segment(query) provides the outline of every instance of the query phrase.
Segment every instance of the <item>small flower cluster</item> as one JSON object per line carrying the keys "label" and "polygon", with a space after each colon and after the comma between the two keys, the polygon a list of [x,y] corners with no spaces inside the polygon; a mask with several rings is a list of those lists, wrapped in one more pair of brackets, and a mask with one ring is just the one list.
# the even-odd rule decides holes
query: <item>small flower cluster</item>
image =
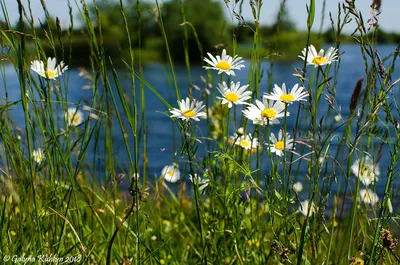
{"label": "small flower cluster", "polygon": [[[315,67],[321,67],[325,65],[329,65],[330,64],[338,59],[338,50],[333,47],[329,48],[326,54],[322,48],[318,53],[313,45],[311,45],[307,48],[303,49],[302,54],[303,55],[299,55],[300,58],[307,62],[307,65],[312,65]],[[300,203],[299,210],[304,216],[312,216],[318,209],[313,201],[305,200]],[[293,94],[297,95],[298,98],[304,99],[306,96],[300,92],[298,87],[293,87],[292,91],[294,90]],[[292,186],[296,193],[298,193],[302,190],[303,186],[301,182],[297,182]],[[283,95],[284,98],[289,100],[293,97]],[[277,97],[282,95],[274,95]],[[274,88],[274,92],[276,93]]]}
{"label": "small flower cluster", "polygon": [[[173,163],[173,164],[165,166],[162,170],[161,173],[161,177],[166,181],[171,183],[175,183],[181,179],[181,173],[179,169],[179,165],[177,163]],[[194,184],[199,185],[199,191],[203,190],[208,186],[210,179],[202,178],[197,174],[194,174],[194,178],[193,176],[189,174],[189,180]]]}
{"label": "small flower cluster", "polygon": [[[264,94],[263,99],[266,104],[264,104],[264,109],[259,113],[260,117],[256,117],[256,120],[262,119],[262,124],[275,124],[279,123],[278,118],[286,117],[290,115],[290,114],[287,110],[288,105],[293,103],[296,101],[305,101],[309,94],[305,90],[305,88],[295,84],[289,92],[286,88],[286,84],[284,82],[281,87],[275,85],[272,93]],[[271,143],[267,145],[272,153],[274,153],[279,156],[283,156],[283,151],[286,149],[292,149],[294,146],[294,140],[290,138],[289,134],[281,129],[279,132],[277,138],[272,132],[270,137]],[[258,104],[259,108],[262,105]],[[271,100],[275,102],[271,103]]]}
{"label": "small flower cluster", "polygon": [[[35,60],[31,62],[31,70],[35,72],[42,77],[50,80],[54,80],[61,76],[69,67],[62,61],[57,65],[56,58],[49,57],[46,66],[44,62],[40,60]],[[83,113],[76,108],[68,108],[67,112],[64,116],[66,121],[68,125],[74,127],[80,125],[83,121]]]}
{"label": "small flower cluster", "polygon": [[[242,111],[243,115],[248,119],[252,121],[254,125],[268,126],[280,123],[279,119],[289,116],[291,114],[287,111],[287,107],[297,101],[305,101],[309,95],[305,88],[297,84],[294,85],[291,90],[288,90],[284,82],[281,87],[275,84],[272,93],[265,93],[261,100],[256,99],[254,104],[248,103],[252,96],[252,92],[248,90],[249,84],[243,85],[238,82],[231,81],[229,85],[224,81],[218,85],[217,89],[221,95],[217,97],[223,105],[227,105],[229,109],[233,106],[246,105],[246,109]],[[216,70],[220,74],[224,73],[229,76],[235,76],[235,70],[240,70],[244,67],[244,60],[240,57],[227,55],[225,48],[221,54],[214,57],[211,53],[207,53],[209,58],[204,58],[204,61],[209,65],[202,68]],[[186,122],[192,120],[197,121],[201,118],[206,117],[206,113],[201,110],[205,107],[199,102],[186,98],[178,102],[179,108],[170,109],[171,117],[180,119]],[[318,54],[312,45],[307,49],[303,50],[303,56],[299,56],[304,60],[307,60],[308,64],[312,64],[316,66],[322,66],[328,64],[337,59],[337,50],[331,47],[326,54],[321,49]],[[284,150],[294,148],[294,141],[285,130],[280,129],[277,136],[271,133],[270,138],[270,143],[266,143],[271,153],[274,153],[278,156],[284,156]],[[246,150],[250,150],[259,147],[259,140],[251,134],[245,134],[243,133],[230,138],[234,138],[230,141]],[[162,173],[162,176],[166,175]]]}
{"label": "small flower cluster", "polygon": [[[222,100],[222,104],[228,104],[228,109],[235,105],[248,105],[247,109],[243,110],[244,116],[256,125],[271,125],[279,123],[278,119],[291,114],[285,111],[285,104],[290,104],[296,101],[303,101],[309,94],[303,90],[305,89],[296,84],[290,91],[286,91],[286,85],[284,84],[280,87],[275,85],[273,93],[263,95],[262,101],[256,100],[254,105],[246,102],[252,97],[252,92],[247,90],[249,85],[240,86],[240,82],[236,83],[232,81],[229,87],[224,81],[219,86],[218,90],[222,96],[217,98]],[[204,60],[211,65],[203,68],[218,70],[218,74],[224,73],[235,76],[234,70],[239,70],[244,67],[242,58],[236,56],[232,57],[226,54],[226,50],[223,50],[221,56],[214,56],[208,53],[210,59],[206,58]],[[279,156],[283,156],[283,149],[291,149],[293,146],[293,139],[290,139],[289,135],[280,130],[278,136],[271,134],[271,144],[266,144],[271,148],[271,152],[275,153]],[[235,143],[247,150],[251,148],[257,148],[258,144],[258,139],[250,135],[243,135],[236,139]]]}
{"label": "small flower cluster", "polygon": [[[308,94],[305,89],[297,84],[289,91],[287,91],[285,82],[281,87],[275,85],[272,93],[265,93],[261,101],[256,99],[255,104],[249,104],[247,109],[243,111],[244,116],[256,125],[271,125],[280,123],[278,119],[289,116],[290,114],[287,110],[287,105],[291,104],[296,101],[304,101]],[[288,133],[286,133],[281,129],[279,132],[277,138],[272,132],[270,137],[271,143],[266,144],[269,148],[271,152],[279,156],[283,156],[283,151],[286,149],[292,149],[294,142],[290,137]]]}
{"label": "small flower cluster", "polygon": [[373,192],[370,188],[368,188],[371,184],[375,184],[379,179],[380,175],[380,171],[378,163],[374,163],[370,156],[365,156],[358,159],[352,164],[351,169],[352,173],[367,187],[364,189],[360,190],[359,196],[360,200],[364,202],[365,204],[369,204],[373,206],[377,204],[379,200],[379,198],[377,194]]}
{"label": "small flower cluster", "polygon": [[[241,86],[240,82],[236,82],[231,81],[230,86],[224,81],[219,84],[217,90],[220,92],[221,96],[216,98],[221,100],[221,104],[223,105],[227,104],[230,110],[233,106],[246,105],[250,105],[246,102],[252,97],[252,92],[248,90],[249,85],[248,84]],[[244,60],[236,55],[233,57],[226,55],[226,51],[225,48],[222,52],[221,56],[217,56],[215,57],[208,52],[210,59],[206,58],[203,60],[212,66],[204,66],[205,69],[210,69],[217,70],[218,74],[225,73],[229,75],[235,76],[235,72],[232,70],[239,70],[244,67]],[[259,144],[257,138],[250,134],[245,135],[244,132],[242,134],[232,136],[233,140],[231,142],[238,146],[239,146],[246,150],[249,150],[257,148]]]}
{"label": "small flower cluster", "polygon": [[[215,57],[209,53],[208,54],[210,58],[206,58],[203,60],[212,66],[206,66],[203,68],[218,70],[218,74],[227,73],[225,74],[235,76],[234,70],[239,70],[244,67],[242,58],[236,56],[232,57],[226,54],[226,50],[224,49],[221,55]],[[220,84],[218,89],[222,96],[217,98],[222,100],[222,104],[227,104],[230,109],[233,105],[245,104],[245,101],[251,98],[251,92],[246,90],[249,85],[240,86],[240,82],[237,83],[231,82],[230,87],[224,82]],[[199,118],[206,118],[206,113],[200,111],[206,106],[203,106],[203,102],[192,101],[188,98],[178,101],[179,108],[174,108],[170,110],[172,118],[176,118],[188,121],[192,119],[199,122]]]}
{"label": "small flower cluster", "polygon": [[[62,61],[57,65],[56,58],[49,57],[46,64],[40,60],[35,60],[31,62],[31,70],[37,73],[41,77],[50,80],[55,80],[59,77],[68,69],[68,65],[67,65]],[[83,112],[76,108],[70,107],[64,115],[65,120],[68,126],[75,127],[81,124],[84,120],[83,116]],[[45,156],[43,151],[40,147],[32,152],[32,156],[34,161],[39,165],[45,160]]]}
{"label": "small flower cluster", "polygon": [[[247,104],[247,100],[251,99],[252,92],[247,90],[248,85],[241,86],[240,82],[236,83],[232,81],[229,86],[224,80],[217,89],[223,97],[216,97],[221,100],[222,100],[222,104],[228,104],[228,108],[232,108],[233,105],[240,105]],[[236,55],[232,57],[226,54],[225,48],[222,52],[221,56],[218,55],[215,57],[208,52],[210,59],[206,58],[203,60],[212,66],[205,66],[202,68],[217,70],[218,74],[225,73],[229,75],[235,76],[235,72],[232,70],[239,70],[244,67],[244,60]]]}

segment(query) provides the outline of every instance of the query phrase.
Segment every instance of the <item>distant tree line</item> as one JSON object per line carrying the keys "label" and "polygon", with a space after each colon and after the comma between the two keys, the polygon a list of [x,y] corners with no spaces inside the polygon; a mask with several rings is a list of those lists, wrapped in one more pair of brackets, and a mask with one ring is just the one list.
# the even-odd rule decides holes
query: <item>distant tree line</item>
{"label": "distant tree line", "polygon": [[[168,41],[171,54],[175,61],[184,61],[186,54],[182,51],[187,50],[191,61],[199,61],[206,52],[219,52],[223,47],[230,49],[233,35],[237,43],[242,56],[249,56],[256,26],[253,22],[238,21],[235,26],[227,22],[221,1],[213,0],[171,0],[163,2],[160,6],[162,21]],[[152,2],[142,1],[126,1],[124,8],[124,14],[126,18],[130,35],[132,47],[135,51],[140,48],[147,59],[161,60],[166,58],[166,52],[161,23],[156,5]],[[102,0],[90,6],[90,15],[95,27],[97,37],[101,35],[105,54],[112,57],[120,58],[128,55],[129,43],[123,19],[119,0]],[[259,31],[262,38],[259,47],[267,54],[282,52],[287,53],[286,60],[295,57],[306,44],[305,32],[299,32],[289,17],[285,9],[281,9],[273,25],[259,25]],[[89,55],[91,49],[87,41],[85,30],[77,28],[72,31],[72,51],[71,64],[78,64]],[[57,53],[69,54],[69,39],[66,28],[59,40],[52,45],[44,46],[50,53],[54,47]],[[57,37],[57,22],[52,19],[48,19],[36,27],[36,32],[40,38],[45,39],[52,30]],[[320,34],[312,34],[311,38],[314,44],[334,43],[336,38],[332,29]],[[379,43],[400,43],[400,35],[386,33],[380,29],[377,36]],[[352,36],[341,36],[341,42],[352,42]],[[29,25],[24,25],[25,31],[29,31]],[[23,25],[15,25],[18,30]]]}

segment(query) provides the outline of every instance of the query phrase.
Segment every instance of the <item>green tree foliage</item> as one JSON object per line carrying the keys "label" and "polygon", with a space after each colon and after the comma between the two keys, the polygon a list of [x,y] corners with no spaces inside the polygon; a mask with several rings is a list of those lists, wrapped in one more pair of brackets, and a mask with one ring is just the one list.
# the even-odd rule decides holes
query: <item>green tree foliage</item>
{"label": "green tree foliage", "polygon": [[[161,13],[172,55],[175,61],[184,61],[184,55],[183,51],[185,43],[184,27],[186,27],[187,35],[187,47],[191,60],[200,60],[200,52],[201,48],[205,51],[214,51],[217,44],[224,43],[226,34],[225,27],[226,23],[223,11],[219,2],[211,0],[173,0],[165,1],[160,7]],[[128,22],[133,48],[139,47],[139,31],[140,33],[141,47],[159,52],[164,50],[164,45],[155,6],[154,2],[150,2],[140,1],[138,6],[137,1],[127,1],[124,5],[124,12]],[[91,17],[96,19],[97,15],[96,7],[100,16],[96,29],[99,34],[101,24],[101,30],[104,42],[104,46],[124,52],[128,47],[127,36],[123,24],[119,1],[113,0],[104,0],[102,1],[97,1],[97,7],[91,6]],[[183,17],[184,12],[185,20]]]}
{"label": "green tree foliage", "polygon": [[286,8],[284,7],[286,6],[282,6],[279,11],[275,22],[271,28],[272,32],[270,33],[289,32],[296,31],[296,28],[294,23],[290,18]]}
{"label": "green tree foliage", "polygon": [[[163,4],[161,12],[170,45],[172,55],[174,59],[183,60],[184,53],[182,51],[184,47],[184,26],[186,26],[188,34],[188,49],[190,58],[196,60],[200,60],[200,52],[193,29],[194,28],[202,47],[205,52],[211,52],[215,51],[215,45],[222,44],[226,45],[226,22],[222,8],[219,2],[208,0],[171,0]],[[183,19],[181,8],[183,6],[186,21],[190,23],[193,27],[192,29],[188,24],[182,25]]]}
{"label": "green tree foliage", "polygon": [[377,41],[380,43],[399,43],[400,41],[400,35],[395,33],[389,33],[381,29],[378,29],[377,36]]}
{"label": "green tree foliage", "polygon": [[[154,17],[154,5],[150,3],[142,1],[138,3],[135,1],[129,1],[124,4],[124,14],[127,20],[133,47],[139,47],[139,33],[142,41],[157,34],[159,34]],[[96,6],[100,15],[99,17],[100,21],[97,22],[97,31],[99,31],[99,22],[100,22],[104,41],[106,42],[111,41],[114,45],[118,44],[121,49],[128,48],[128,41],[126,31],[125,32],[123,17],[121,11],[120,2],[115,0],[104,0],[102,1],[98,1]],[[93,5],[91,8],[91,17],[97,17],[96,10]]]}

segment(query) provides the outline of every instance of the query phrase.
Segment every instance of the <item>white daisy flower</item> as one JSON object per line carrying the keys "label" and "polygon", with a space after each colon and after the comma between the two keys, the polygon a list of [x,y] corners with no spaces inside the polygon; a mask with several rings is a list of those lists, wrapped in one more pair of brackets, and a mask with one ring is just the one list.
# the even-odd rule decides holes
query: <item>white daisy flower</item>
{"label": "white daisy flower", "polygon": [[49,57],[47,61],[46,69],[43,61],[36,60],[31,62],[31,70],[35,71],[38,74],[43,77],[51,80],[55,79],[61,75],[64,71],[68,69],[68,68],[67,64],[66,66],[63,61],[60,62],[58,66],[56,66],[56,58],[53,58]]}
{"label": "white daisy flower", "polygon": [[228,104],[228,107],[231,108],[233,104],[237,105],[244,104],[249,104],[245,102],[245,101],[251,98],[252,91],[246,91],[249,85],[240,86],[240,81],[235,84],[232,80],[230,88],[227,86],[226,82],[219,84],[219,88],[217,88],[223,97],[217,97],[217,98],[222,100],[222,104]]}
{"label": "white daisy flower", "polygon": [[[334,61],[337,61],[338,57],[338,51],[336,48],[332,47],[329,48],[326,53],[325,53],[323,49],[321,49],[318,53],[313,45],[310,45],[308,49],[307,58],[307,65],[314,65],[315,67],[330,64]],[[298,55],[301,59],[305,60],[307,50],[305,47],[302,52],[302,55]]]}
{"label": "white daisy flower", "polygon": [[83,121],[83,115],[82,111],[81,111],[76,108],[68,108],[67,114],[66,112],[65,115],[65,119],[66,119],[69,126],[76,126],[80,125]]}
{"label": "white daisy flower", "polygon": [[[309,214],[309,216],[312,216],[317,210],[316,206],[315,206],[314,202],[311,202],[311,207],[308,200],[305,200],[300,203],[299,210],[304,216],[306,216],[308,215],[308,211],[310,211]],[[308,208],[312,207],[311,208],[311,209]]]}
{"label": "white daisy flower", "polygon": [[236,134],[239,135],[244,135],[245,133],[244,128],[243,127],[239,127],[236,131]]}
{"label": "white daisy flower", "polygon": [[372,184],[379,180],[380,172],[380,170],[378,164],[375,164],[369,156],[364,156],[363,158],[359,159],[356,160],[351,167],[351,170],[354,175],[359,178],[362,183],[366,186],[370,185],[372,182]]}
{"label": "white daisy flower", "polygon": [[379,197],[373,191],[369,189],[361,189],[359,195],[360,200],[364,202],[365,204],[369,204],[373,206],[379,201]]}
{"label": "white daisy flower", "polygon": [[161,177],[162,177],[167,181],[173,183],[177,182],[180,178],[180,174],[179,167],[176,163],[171,164],[173,165],[168,165],[163,168],[161,172]]}
{"label": "white daisy flower", "polygon": [[133,173],[132,178],[133,180],[138,181],[139,181],[140,177],[139,173]]}
{"label": "white daisy flower", "polygon": [[35,162],[40,165],[43,160],[45,159],[45,155],[41,148],[37,148],[39,149],[33,150],[32,155]]}
{"label": "white daisy flower", "polygon": [[293,138],[292,140],[287,132],[286,135],[286,147],[284,141],[284,137],[282,129],[281,129],[278,134],[278,138],[277,139],[273,133],[271,133],[271,138],[270,136],[271,142],[271,144],[266,143],[266,145],[270,148],[272,153],[276,153],[276,155],[281,156],[283,156],[283,150],[286,149],[292,149],[294,144]]}
{"label": "white daisy flower", "polygon": [[342,121],[343,119],[341,115],[339,114],[334,116],[334,121],[337,123]]}
{"label": "white daisy flower", "polygon": [[196,174],[194,174],[194,179],[191,174],[189,174],[189,178],[191,182],[199,186],[199,191],[203,191],[208,185],[210,181],[210,179],[203,179],[199,176]]}
{"label": "white daisy flower", "polygon": [[[284,117],[284,111],[285,107],[284,104],[279,101],[273,102],[269,100],[264,96],[262,102],[256,99],[255,104],[250,104],[246,110],[243,110],[243,114],[244,114],[246,118],[253,121],[253,124],[258,124],[262,125],[271,124],[279,124],[278,118]],[[288,117],[291,113],[286,112]]]}
{"label": "white daisy flower", "polygon": [[294,183],[293,185],[293,189],[296,193],[300,193],[303,189],[303,185],[302,183],[298,181],[299,182]]}
{"label": "white daisy flower", "polygon": [[307,98],[309,94],[305,91],[304,87],[299,86],[298,84],[294,85],[290,92],[286,90],[286,86],[284,82],[281,88],[275,84],[272,93],[266,94],[264,96],[269,99],[282,102],[291,104],[295,101],[306,101],[306,96]]}
{"label": "white daisy flower", "polygon": [[187,97],[186,100],[182,99],[180,103],[178,100],[179,109],[175,108],[169,111],[172,113],[171,117],[176,118],[182,119],[186,121],[192,119],[199,122],[199,118],[206,118],[206,113],[204,112],[200,112],[205,106],[202,105],[202,102],[192,101]]}
{"label": "white daisy flower", "polygon": [[257,148],[258,144],[258,139],[256,138],[252,138],[251,134],[247,134],[249,135],[243,135],[238,138],[237,139],[235,143],[235,144],[240,146],[246,150],[250,150],[252,148]]}
{"label": "white daisy flower", "polygon": [[226,55],[226,51],[225,48],[222,52],[221,57],[218,55],[215,57],[209,53],[207,53],[210,58],[211,59],[205,58],[203,60],[212,66],[203,66],[203,68],[208,69],[218,70],[218,74],[225,73],[229,75],[235,76],[235,72],[232,70],[239,70],[244,67],[242,57],[237,57],[237,55],[236,54],[233,58],[231,57],[232,56]]}

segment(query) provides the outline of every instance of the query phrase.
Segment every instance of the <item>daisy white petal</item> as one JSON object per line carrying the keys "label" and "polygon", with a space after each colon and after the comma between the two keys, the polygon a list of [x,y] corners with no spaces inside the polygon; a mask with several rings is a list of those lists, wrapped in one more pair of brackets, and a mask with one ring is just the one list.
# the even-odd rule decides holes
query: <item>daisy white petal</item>
{"label": "daisy white petal", "polygon": [[175,162],[174,164],[165,166],[162,170],[161,173],[161,177],[162,177],[167,181],[173,183],[177,182],[180,178],[180,173],[178,165]]}
{"label": "daisy white petal", "polygon": [[314,65],[315,67],[330,64],[334,61],[337,61],[338,57],[338,51],[335,47],[330,47],[326,53],[325,53],[323,49],[321,49],[318,53],[313,45],[310,45],[308,49],[308,53],[306,48],[303,49],[302,53],[303,54],[298,56],[305,61],[307,56],[307,65]]}
{"label": "daisy white petal", "polygon": [[272,93],[266,94],[263,96],[265,97],[272,100],[279,101],[290,104],[296,101],[306,101],[306,96],[307,98],[309,94],[305,91],[304,87],[299,86],[298,84],[294,85],[291,91],[290,92],[286,90],[286,86],[284,82],[281,88],[275,84]]}
{"label": "daisy white petal", "polygon": [[334,116],[334,121],[337,123],[343,120],[342,116],[339,114]]}
{"label": "daisy white petal", "polygon": [[309,216],[311,216],[318,210],[313,202],[311,202],[311,206],[308,200],[303,200],[305,201],[302,201],[299,207],[299,211],[305,216],[307,216],[309,211]]}
{"label": "daisy white petal", "polygon": [[83,115],[82,111],[81,111],[76,108],[68,108],[68,110],[66,114],[65,115],[65,119],[66,119],[69,126],[76,126],[80,125],[83,121]]}
{"label": "daisy white petal", "polygon": [[373,191],[369,189],[361,189],[359,195],[360,200],[364,202],[365,204],[369,204],[373,206],[379,201],[379,197]]}
{"label": "daisy white petal", "polygon": [[266,143],[266,144],[270,149],[272,154],[273,153],[274,153],[279,156],[283,156],[283,153],[285,149],[292,149],[294,144],[294,140],[290,138],[289,134],[287,132],[286,135],[286,143],[285,141],[282,129],[279,132],[278,137],[277,139],[273,133],[272,132],[270,138],[271,142],[270,144]]}
{"label": "daisy white petal", "polygon": [[252,148],[257,148],[258,144],[258,139],[256,138],[252,138],[252,135],[250,134],[246,135],[243,135],[238,138],[235,143],[235,144],[240,146],[246,150],[250,150]]}
{"label": "daisy white petal", "polygon": [[379,180],[380,172],[379,165],[374,163],[370,157],[368,156],[363,156],[365,157],[356,160],[351,167],[351,170],[354,175],[359,178],[362,183],[366,186],[370,186],[369,185],[374,183]]}
{"label": "daisy white petal", "polygon": [[199,118],[206,118],[206,114],[205,112],[201,112],[201,110],[205,107],[202,102],[192,101],[187,97],[186,99],[187,100],[183,99],[179,102],[178,100],[179,109],[175,108],[171,110],[170,111],[172,115],[170,116],[174,118],[182,119],[185,121],[192,119],[199,122]]}
{"label": "daisy white petal", "polygon": [[230,56],[226,54],[225,48],[222,52],[221,56],[217,56],[215,57],[209,53],[207,53],[210,58],[211,59],[205,58],[203,60],[211,66],[203,66],[203,68],[217,70],[218,74],[225,73],[229,75],[235,76],[235,72],[232,70],[239,70],[244,67],[242,57],[237,57],[237,54],[233,57]]}
{"label": "daisy white petal", "polygon": [[199,191],[202,191],[209,185],[210,179],[204,179],[199,176],[197,175],[199,174],[194,174],[194,176],[193,178],[191,174],[189,174],[189,178],[192,183],[195,184],[199,186]]}
{"label": "daisy white petal", "polygon": [[296,193],[300,193],[303,189],[303,185],[302,183],[298,181],[299,182],[294,183],[293,185],[293,189]]}
{"label": "daisy white petal", "polygon": [[222,104],[228,104],[228,107],[231,108],[233,104],[238,105],[245,104],[249,104],[245,101],[251,98],[252,91],[245,91],[248,87],[248,85],[242,86],[240,86],[240,82],[235,83],[233,82],[232,81],[230,87],[227,86],[226,82],[221,83],[223,84],[219,84],[219,88],[217,88],[220,93],[221,93],[222,97],[217,97],[217,98],[222,100]]}
{"label": "daisy white petal", "polygon": [[[285,114],[284,112],[285,108],[284,104],[279,101],[274,102],[269,100],[264,96],[262,101],[256,99],[255,104],[249,104],[246,110],[243,110],[243,114],[244,114],[246,118],[253,121],[253,124],[265,125],[268,124],[279,124],[278,118],[282,118]],[[285,113],[289,116],[291,114],[288,112]]]}
{"label": "daisy white petal", "polygon": [[61,60],[60,65],[56,66],[56,58],[53,58],[49,57],[47,61],[47,64],[45,68],[43,61],[36,60],[31,62],[31,70],[32,70],[38,74],[43,77],[51,80],[55,79],[63,74],[64,71],[68,69],[68,65],[67,67]]}
{"label": "daisy white petal", "polygon": [[45,158],[44,152],[43,152],[41,148],[37,148],[39,149],[33,150],[32,155],[34,160],[37,164],[41,164],[41,163]]}

